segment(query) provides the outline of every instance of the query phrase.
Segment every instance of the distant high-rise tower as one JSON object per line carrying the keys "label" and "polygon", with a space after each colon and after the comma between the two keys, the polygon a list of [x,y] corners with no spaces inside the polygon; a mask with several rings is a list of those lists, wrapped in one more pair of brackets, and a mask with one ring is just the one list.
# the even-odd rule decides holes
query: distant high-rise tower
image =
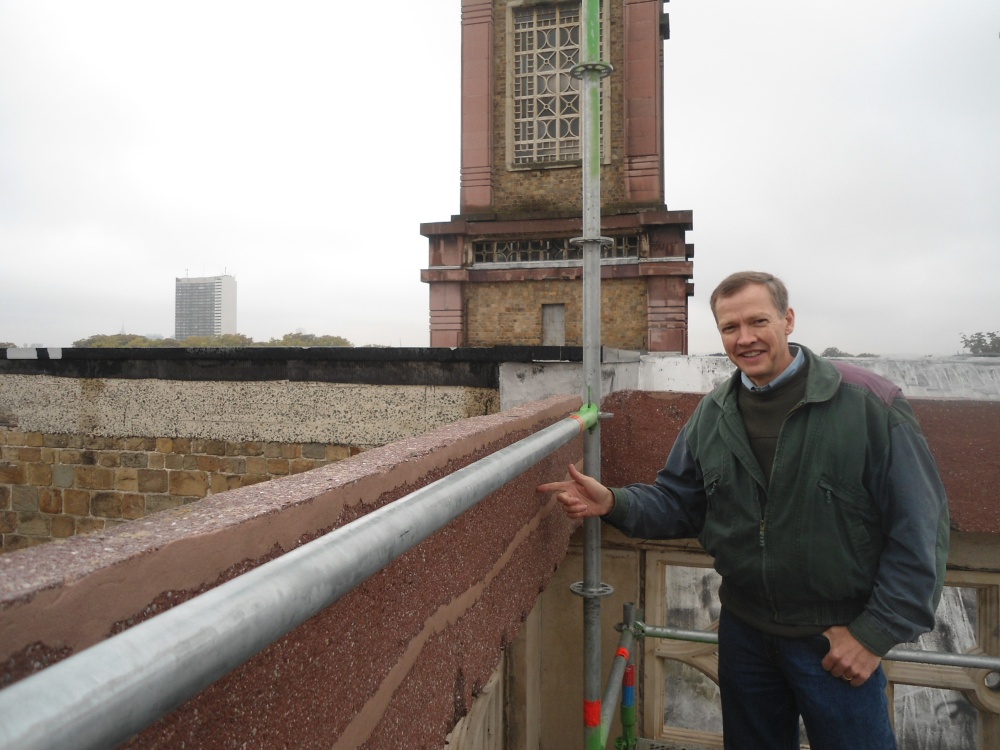
{"label": "distant high-rise tower", "polygon": [[[446,221],[422,224],[421,232],[429,240],[429,265],[421,274],[430,291],[430,343],[432,347],[582,344],[581,248],[573,240],[581,235],[582,189],[580,109],[580,85],[573,74],[580,61],[580,1],[553,0],[462,0],[461,213]],[[664,201],[663,114],[663,41],[669,34],[662,0],[601,0],[601,57],[615,69],[602,83],[601,163],[602,235],[607,238],[602,251],[602,343],[613,348],[687,352],[687,299],[693,292],[693,247],[685,241],[692,224],[691,210],[668,210]]]}
{"label": "distant high-rise tower", "polygon": [[209,336],[236,333],[236,281],[233,275],[190,278],[176,278],[175,297],[175,339],[182,340],[191,336]]}

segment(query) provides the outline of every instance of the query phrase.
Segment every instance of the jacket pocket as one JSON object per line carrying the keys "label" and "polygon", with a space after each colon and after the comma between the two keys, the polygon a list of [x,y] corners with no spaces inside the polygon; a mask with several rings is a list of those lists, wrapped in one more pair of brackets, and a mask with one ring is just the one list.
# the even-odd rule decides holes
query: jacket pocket
{"label": "jacket pocket", "polygon": [[716,467],[709,467],[704,470],[703,480],[706,502],[706,518],[699,538],[702,544],[711,555],[715,556],[717,551],[716,543],[719,538],[727,533],[731,520],[727,518],[726,505],[722,498],[721,485],[721,470]]}
{"label": "jacket pocket", "polygon": [[801,523],[798,557],[808,578],[804,597],[833,601],[857,598],[869,593],[876,574],[881,546],[878,514],[872,500],[863,491],[849,489],[828,477],[821,477]]}
{"label": "jacket pocket", "polygon": [[710,467],[705,470],[703,477],[703,483],[707,500],[711,503],[719,489],[721,478],[721,469],[714,467]]}
{"label": "jacket pocket", "polygon": [[823,502],[841,518],[852,549],[863,556],[869,556],[876,553],[879,546],[875,533],[878,528],[878,515],[873,501],[868,495],[852,492],[824,477],[819,480],[819,488],[822,495]]}
{"label": "jacket pocket", "polygon": [[724,576],[733,576],[733,580],[743,583],[756,577],[756,566],[754,562],[757,552],[758,514],[753,487],[743,486],[727,465],[706,467],[703,474],[706,502],[706,518],[702,533],[699,538],[706,551],[714,557],[716,570]]}

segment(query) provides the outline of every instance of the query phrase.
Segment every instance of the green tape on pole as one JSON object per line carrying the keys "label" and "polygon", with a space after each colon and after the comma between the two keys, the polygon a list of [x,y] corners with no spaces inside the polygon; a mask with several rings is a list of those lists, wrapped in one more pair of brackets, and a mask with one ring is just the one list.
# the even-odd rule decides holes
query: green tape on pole
{"label": "green tape on pole", "polygon": [[586,405],[579,410],[576,415],[580,418],[587,429],[593,429],[597,425],[599,417],[599,407],[595,404],[591,403]]}

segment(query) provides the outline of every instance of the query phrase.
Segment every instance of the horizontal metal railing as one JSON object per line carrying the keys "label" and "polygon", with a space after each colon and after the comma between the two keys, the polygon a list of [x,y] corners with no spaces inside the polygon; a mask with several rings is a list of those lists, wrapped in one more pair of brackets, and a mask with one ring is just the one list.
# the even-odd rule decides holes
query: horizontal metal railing
{"label": "horizontal metal railing", "polygon": [[589,405],[579,412],[253,570],[0,691],[0,748],[30,750],[107,748],[115,746],[162,717],[338,599],[499,488],[597,423],[597,407]]}
{"label": "horizontal metal railing", "polygon": [[[892,661],[907,662],[990,670],[1000,674],[1000,657],[978,654],[955,653],[896,647],[887,652],[884,659]],[[716,644],[718,643],[718,633],[711,631],[687,630],[669,627],[649,625],[638,620],[635,625],[637,637],[648,637]],[[987,681],[992,690],[1000,687],[1000,682],[994,679]]]}

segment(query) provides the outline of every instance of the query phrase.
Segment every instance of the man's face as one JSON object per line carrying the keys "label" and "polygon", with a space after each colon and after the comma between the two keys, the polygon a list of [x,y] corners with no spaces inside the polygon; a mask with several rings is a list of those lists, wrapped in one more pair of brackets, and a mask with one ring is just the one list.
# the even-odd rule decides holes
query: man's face
{"label": "man's face", "polygon": [[768,384],[789,366],[793,360],[788,343],[788,337],[794,329],[794,312],[790,307],[784,316],[776,309],[767,286],[753,283],[744,287],[732,295],[717,300],[714,311],[718,327],[727,356],[758,387]]}

